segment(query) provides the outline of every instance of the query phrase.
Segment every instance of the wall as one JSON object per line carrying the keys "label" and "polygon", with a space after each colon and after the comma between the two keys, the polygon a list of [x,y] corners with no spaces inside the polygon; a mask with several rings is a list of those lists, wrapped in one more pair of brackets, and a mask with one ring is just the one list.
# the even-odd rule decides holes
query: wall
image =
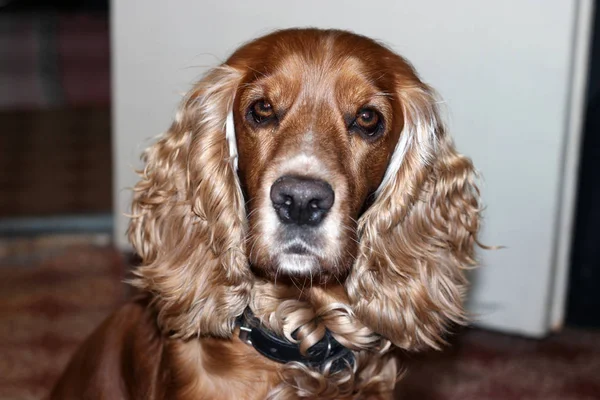
{"label": "wall", "polygon": [[[475,274],[472,308],[481,324],[521,333],[540,335],[547,331],[548,301],[551,294],[563,160],[570,97],[572,36],[577,2],[558,0],[483,2],[477,0],[443,1],[353,1],[252,2],[241,0],[218,2],[183,0],[172,2],[156,0],[129,0],[113,2],[115,190],[116,213],[127,212],[131,195],[124,188],[133,186],[136,179],[133,172],[142,149],[168,126],[183,92],[210,67],[218,64],[243,42],[273,29],[294,26],[334,27],[348,29],[382,40],[412,61],[425,80],[437,88],[446,101],[451,129],[461,151],[471,156],[483,175],[483,191],[486,207],[482,240],[485,244],[504,245],[506,250],[482,253],[483,269]],[[123,234],[128,219],[117,218],[116,239],[121,248],[127,245]]]}

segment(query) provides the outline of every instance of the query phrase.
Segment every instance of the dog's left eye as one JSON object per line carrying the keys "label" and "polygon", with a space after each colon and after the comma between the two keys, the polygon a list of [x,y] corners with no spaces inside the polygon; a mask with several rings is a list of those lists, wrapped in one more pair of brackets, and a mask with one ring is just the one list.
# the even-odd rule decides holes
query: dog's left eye
{"label": "dog's left eye", "polygon": [[275,118],[275,112],[272,105],[266,100],[262,99],[255,102],[251,105],[249,109],[248,114],[254,122],[258,124],[262,124],[270,121]]}
{"label": "dog's left eye", "polygon": [[353,127],[358,128],[359,131],[366,136],[372,138],[379,136],[383,131],[383,120],[381,116],[377,111],[370,108],[361,108],[357,113],[354,121],[352,124],[351,128]]}

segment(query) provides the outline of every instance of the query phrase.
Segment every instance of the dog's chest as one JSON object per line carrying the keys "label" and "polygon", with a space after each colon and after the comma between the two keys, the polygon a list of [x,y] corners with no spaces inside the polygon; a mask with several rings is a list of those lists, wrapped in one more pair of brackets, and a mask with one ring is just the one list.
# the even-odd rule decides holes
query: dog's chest
{"label": "dog's chest", "polygon": [[178,366],[178,371],[173,371],[173,378],[177,393],[177,398],[185,400],[216,399],[225,399],[264,400],[272,388],[280,383],[278,371],[281,365],[267,359],[259,354],[251,347],[242,342],[237,337],[231,340],[207,338],[185,342],[178,341],[170,346],[171,357],[175,359],[173,364]]}

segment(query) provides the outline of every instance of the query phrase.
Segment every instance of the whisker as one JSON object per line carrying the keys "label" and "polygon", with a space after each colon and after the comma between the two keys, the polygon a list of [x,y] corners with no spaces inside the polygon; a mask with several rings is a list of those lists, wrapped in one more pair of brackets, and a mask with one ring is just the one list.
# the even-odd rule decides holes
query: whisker
{"label": "whisker", "polygon": [[249,219],[255,215],[257,212],[258,214],[259,209],[257,208],[255,209],[253,209],[249,214],[248,212],[247,218]]}
{"label": "whisker", "polygon": [[339,284],[340,286],[344,286],[343,283],[342,283],[337,275],[334,275],[334,276],[336,280]]}
{"label": "whisker", "polygon": [[358,225],[358,220],[357,220],[351,216],[348,217],[352,220],[350,221],[352,221],[356,224]]}
{"label": "whisker", "polygon": [[351,253],[350,252],[347,248],[346,251],[346,253],[350,256],[353,262],[357,260],[356,259],[355,255],[354,255]]}
{"label": "whisker", "polygon": [[280,265],[278,265],[276,269],[274,281],[274,285],[276,288],[277,284],[277,279],[280,269]]}
{"label": "whisker", "polygon": [[253,255],[255,248],[257,244],[257,238],[255,234],[251,235],[251,242],[252,244],[250,248],[249,254],[249,258],[252,259],[253,259]]}
{"label": "whisker", "polygon": [[302,294],[302,289],[299,287],[298,286],[293,279],[291,279],[292,283],[300,293],[299,298],[296,300],[300,301]]}

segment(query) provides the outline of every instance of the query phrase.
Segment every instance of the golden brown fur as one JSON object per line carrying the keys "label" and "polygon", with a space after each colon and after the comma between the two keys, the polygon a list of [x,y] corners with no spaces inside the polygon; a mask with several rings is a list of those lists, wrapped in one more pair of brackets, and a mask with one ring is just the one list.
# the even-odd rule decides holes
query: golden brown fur
{"label": "golden brown fur", "polygon": [[[132,283],[147,295],[117,312],[84,345],[55,389],[53,398],[220,399],[389,399],[402,369],[393,348],[411,351],[440,346],[451,324],[465,322],[462,302],[466,283],[462,270],[475,264],[474,250],[479,226],[479,202],[471,161],[457,153],[438,113],[435,95],[406,61],[372,40],[341,31],[283,30],[244,45],[227,62],[208,73],[186,96],[169,131],[144,154],[146,166],[135,189],[129,238],[143,260]],[[301,174],[329,182],[335,193],[335,202],[321,227],[310,230],[317,250],[307,256],[286,258],[283,239],[289,232],[273,215],[268,192],[279,175]],[[299,343],[304,352],[323,337],[327,328],[340,343],[354,351],[356,363],[339,372],[321,371],[298,364],[279,364],[265,358],[237,338],[235,320],[248,305],[268,328]],[[232,111],[239,154],[239,171],[235,167],[225,133],[227,116]],[[351,121],[365,109],[376,110],[380,123],[375,131],[362,130],[373,114],[364,114],[366,122],[359,128]],[[252,112],[257,108],[271,119],[266,123]]]}

